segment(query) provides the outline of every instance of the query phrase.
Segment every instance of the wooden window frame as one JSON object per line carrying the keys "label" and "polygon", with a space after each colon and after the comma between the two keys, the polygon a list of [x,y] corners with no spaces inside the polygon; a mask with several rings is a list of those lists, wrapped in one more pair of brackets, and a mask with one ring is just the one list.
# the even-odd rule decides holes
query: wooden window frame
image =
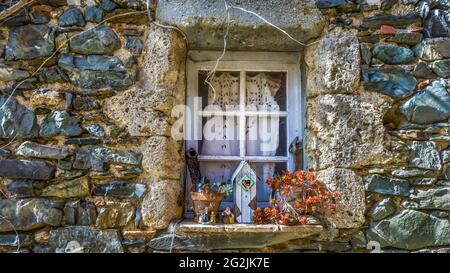
{"label": "wooden window frame", "polygon": [[[297,52],[257,52],[227,51],[218,64],[216,70],[219,71],[232,71],[240,73],[240,107],[238,112],[221,112],[221,114],[239,116],[239,124],[245,124],[245,119],[246,115],[274,115],[274,112],[263,113],[256,111],[245,111],[245,71],[258,72],[285,72],[287,76],[286,79],[286,107],[285,111],[279,111],[279,117],[286,117],[287,130],[286,137],[287,149],[286,156],[245,156],[245,130],[241,130],[242,127],[238,126],[238,130],[240,135],[240,156],[199,156],[199,161],[214,161],[219,162],[227,160],[238,162],[242,160],[247,160],[253,162],[287,162],[287,167],[291,172],[294,168],[294,160],[288,151],[289,145],[297,136],[304,140],[304,120],[301,69],[301,53]],[[198,83],[199,71],[211,71],[216,65],[216,60],[221,56],[222,52],[216,51],[201,51],[193,50],[188,52],[187,67],[187,79],[186,104],[189,109],[195,109],[194,97],[198,97]],[[187,136],[188,132],[192,135],[192,130],[196,130],[199,135],[203,129],[202,124],[198,124],[189,130],[184,129],[185,139],[184,144],[186,150],[193,148],[198,151],[198,140],[188,140]],[[184,124],[191,127],[194,122],[190,115],[186,114]],[[192,184],[189,174],[186,172],[185,179],[186,189],[189,189]],[[211,112],[205,111],[201,111],[204,115],[220,113],[217,111]],[[186,200],[190,200],[189,191],[186,190],[185,194]]]}

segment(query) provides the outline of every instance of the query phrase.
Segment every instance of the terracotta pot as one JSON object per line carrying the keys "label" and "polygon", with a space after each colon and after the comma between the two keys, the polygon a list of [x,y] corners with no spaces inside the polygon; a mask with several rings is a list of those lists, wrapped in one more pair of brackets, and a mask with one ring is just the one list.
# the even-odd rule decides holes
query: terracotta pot
{"label": "terracotta pot", "polygon": [[218,215],[218,211],[220,206],[220,204],[225,197],[225,195],[221,193],[209,194],[205,194],[197,192],[191,192],[191,198],[193,202],[193,207],[196,215],[197,217],[200,213],[202,211],[207,207],[209,207],[209,212],[215,211],[213,212],[217,215]]}

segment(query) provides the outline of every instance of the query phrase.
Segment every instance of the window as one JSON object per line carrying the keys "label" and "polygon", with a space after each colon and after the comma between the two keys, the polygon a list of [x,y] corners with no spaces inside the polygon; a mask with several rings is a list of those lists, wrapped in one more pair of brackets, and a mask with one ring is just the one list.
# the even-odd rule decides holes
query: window
{"label": "window", "polygon": [[[221,52],[190,51],[188,57],[187,75],[188,79],[188,87],[186,101],[189,110],[186,114],[185,145],[186,150],[193,148],[198,152],[202,176],[206,176],[214,183],[226,182],[231,184],[230,178],[241,160],[249,161],[257,173],[257,206],[266,207],[270,198],[271,190],[265,183],[266,179],[281,171],[294,169],[294,159],[288,152],[289,145],[296,137],[303,138],[302,128],[303,118],[301,106],[299,53],[234,52],[227,52],[216,68],[214,75],[210,75]],[[186,197],[189,201],[190,175],[186,175],[186,192]],[[232,207],[233,197],[229,196],[222,204],[221,208],[228,206]]]}

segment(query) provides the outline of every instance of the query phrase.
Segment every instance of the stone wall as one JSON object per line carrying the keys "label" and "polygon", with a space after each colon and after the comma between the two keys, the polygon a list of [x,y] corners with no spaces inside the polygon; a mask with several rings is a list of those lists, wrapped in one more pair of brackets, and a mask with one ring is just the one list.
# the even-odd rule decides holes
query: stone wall
{"label": "stone wall", "polygon": [[[324,216],[322,233],[271,235],[260,236],[265,241],[247,239],[245,245],[230,243],[232,235],[195,234],[204,245],[193,245],[189,238],[170,235],[169,222],[181,219],[184,200],[182,143],[170,138],[170,129],[175,120],[171,115],[172,107],[184,103],[186,44],[192,49],[220,49],[226,20],[219,1],[159,1],[157,8],[151,0],[150,13],[161,23],[175,25],[188,34],[187,43],[177,31],[149,23],[144,1],[93,1],[37,0],[0,24],[0,140],[0,252],[62,252],[81,247],[86,252],[147,252],[168,250],[172,242],[181,249],[211,250],[208,245],[242,251],[368,251],[366,246],[380,244],[385,251],[448,251],[450,244],[449,220],[450,196],[450,2],[445,0],[340,0],[294,1],[273,0],[269,5],[263,5],[264,1],[228,1],[260,13],[308,45],[304,48],[250,15],[233,9],[229,49],[244,50],[303,50],[306,70],[307,136],[306,148],[309,169],[316,171],[319,179],[342,194],[336,213]],[[279,7],[286,8],[291,17],[281,17]]]}
{"label": "stone wall", "polygon": [[[64,252],[72,244],[80,244],[84,252],[116,252],[145,250],[147,240],[154,235],[154,230],[167,228],[170,221],[181,217],[183,186],[180,181],[182,170],[181,145],[170,137],[172,106],[184,103],[185,41],[176,31],[151,27],[143,3],[132,1],[71,1],[69,6],[65,1],[36,1],[1,24],[1,57],[0,78],[1,82],[0,135],[1,139],[0,182],[0,252],[19,250],[25,252]],[[20,242],[16,240],[15,230],[20,233]],[[32,73],[42,65],[38,73]]]}

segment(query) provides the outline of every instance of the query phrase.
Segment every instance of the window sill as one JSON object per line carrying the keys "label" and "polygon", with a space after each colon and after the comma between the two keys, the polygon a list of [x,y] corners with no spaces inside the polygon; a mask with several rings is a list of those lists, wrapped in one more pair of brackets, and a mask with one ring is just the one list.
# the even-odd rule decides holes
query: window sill
{"label": "window sill", "polygon": [[269,224],[224,224],[220,223],[216,224],[201,224],[194,222],[191,220],[185,220],[179,224],[176,229],[177,233],[300,233],[313,235],[321,233],[324,229],[322,225],[314,224],[298,225],[292,226]]}

